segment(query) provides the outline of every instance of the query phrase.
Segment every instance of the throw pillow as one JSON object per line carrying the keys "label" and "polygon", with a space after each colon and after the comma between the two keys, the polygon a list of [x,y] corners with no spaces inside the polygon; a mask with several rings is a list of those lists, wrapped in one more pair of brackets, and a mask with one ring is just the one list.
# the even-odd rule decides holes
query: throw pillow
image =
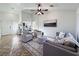
{"label": "throw pillow", "polygon": [[64,38],[65,34],[66,33],[60,32],[59,37],[59,38],[63,39],[61,38]]}

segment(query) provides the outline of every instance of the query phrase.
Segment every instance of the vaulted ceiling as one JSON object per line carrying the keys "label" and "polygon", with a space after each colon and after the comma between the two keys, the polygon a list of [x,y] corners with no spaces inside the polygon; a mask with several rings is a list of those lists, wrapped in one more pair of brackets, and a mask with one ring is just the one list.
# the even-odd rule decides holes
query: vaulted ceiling
{"label": "vaulted ceiling", "polygon": [[[30,10],[32,9],[33,10],[37,9],[37,4],[39,3],[0,3],[0,14],[2,12],[4,12],[6,16],[7,14],[11,16],[13,15],[10,13],[17,13],[14,15],[18,17],[16,18],[19,18],[19,12],[23,10],[25,14],[25,12],[27,12],[31,13]],[[79,4],[77,3],[41,3],[42,6],[41,7],[42,9],[46,9],[46,8],[50,10],[56,10],[57,8],[60,9],[64,9],[73,10],[77,10],[78,7],[79,9]],[[50,7],[50,5],[53,5],[55,7]],[[26,11],[27,10],[29,11]],[[2,13],[2,14],[3,14],[4,13]],[[1,15],[1,17],[2,17],[2,16]]]}
{"label": "vaulted ceiling", "polygon": [[[0,11],[16,11],[26,9],[36,9],[37,7],[37,3],[0,3]],[[40,7],[43,8],[53,9],[57,8],[70,9],[75,9],[79,8],[79,4],[77,3],[41,3],[42,6]],[[55,7],[50,7],[50,5],[53,5]]]}

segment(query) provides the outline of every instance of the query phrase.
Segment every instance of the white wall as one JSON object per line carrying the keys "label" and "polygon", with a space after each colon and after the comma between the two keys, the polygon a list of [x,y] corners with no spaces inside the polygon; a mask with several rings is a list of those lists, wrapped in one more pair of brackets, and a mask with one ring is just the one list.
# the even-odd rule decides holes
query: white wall
{"label": "white wall", "polygon": [[13,27],[13,26],[15,25],[12,25],[17,23],[18,25],[18,19],[19,19],[18,15],[14,13],[4,12],[0,12],[0,16],[1,24],[1,35],[11,34],[15,34],[15,30],[14,32]]}
{"label": "white wall", "polygon": [[0,40],[1,38],[1,20],[0,22]]}
{"label": "white wall", "polygon": [[[58,11],[59,10],[55,11],[50,11],[47,15],[41,16],[39,16],[39,22],[40,20],[39,25],[41,26],[39,26],[41,30],[45,32],[46,35],[55,36],[55,33],[58,32],[62,31],[65,32],[69,32],[73,34],[75,37],[76,31],[76,11],[70,10],[62,10]],[[52,19],[57,19],[57,27],[44,27],[43,24],[43,20],[54,20]],[[42,30],[42,28],[43,28],[43,29]]]}
{"label": "white wall", "polygon": [[26,11],[22,11],[22,22],[26,22],[27,24],[27,26],[32,26],[33,19],[33,15],[27,10]]}
{"label": "white wall", "polygon": [[77,19],[76,24],[76,28],[77,40],[79,43],[79,8],[77,11]]}
{"label": "white wall", "polygon": [[[42,30],[45,34],[46,35],[51,36],[55,36],[55,33],[61,31],[65,32],[69,32],[73,34],[75,37],[76,33],[76,10],[68,9],[63,9],[59,10],[51,10],[47,12],[45,12],[46,14],[38,16],[33,14],[31,14],[33,18],[32,19],[34,23],[34,20],[36,24],[33,24],[38,28],[36,29]],[[44,27],[43,24],[44,20],[54,20],[52,19],[57,19],[57,27]],[[24,13],[24,14],[26,17],[22,16],[25,17],[22,19],[29,19],[31,18],[26,16],[28,15],[28,13]],[[33,26],[33,25],[32,24],[32,26]]]}

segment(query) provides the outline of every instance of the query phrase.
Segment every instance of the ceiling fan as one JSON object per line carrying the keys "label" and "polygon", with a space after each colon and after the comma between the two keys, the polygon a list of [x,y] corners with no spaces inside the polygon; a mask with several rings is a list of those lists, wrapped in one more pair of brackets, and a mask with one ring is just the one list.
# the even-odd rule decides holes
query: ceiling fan
{"label": "ceiling fan", "polygon": [[[37,9],[35,13],[35,14],[40,15],[44,15],[44,12],[42,11],[48,11],[48,9],[41,9],[41,4],[39,4],[41,3],[37,4]],[[33,11],[35,11],[34,9]]]}

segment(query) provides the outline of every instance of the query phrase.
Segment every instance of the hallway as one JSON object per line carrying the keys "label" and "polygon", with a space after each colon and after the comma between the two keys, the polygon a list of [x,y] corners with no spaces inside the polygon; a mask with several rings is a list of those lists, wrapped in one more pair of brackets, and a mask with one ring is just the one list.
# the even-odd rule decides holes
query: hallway
{"label": "hallway", "polygon": [[32,54],[22,46],[22,42],[20,40],[20,36],[16,35],[5,35],[4,37],[3,35],[0,41],[0,56],[32,56]]}

